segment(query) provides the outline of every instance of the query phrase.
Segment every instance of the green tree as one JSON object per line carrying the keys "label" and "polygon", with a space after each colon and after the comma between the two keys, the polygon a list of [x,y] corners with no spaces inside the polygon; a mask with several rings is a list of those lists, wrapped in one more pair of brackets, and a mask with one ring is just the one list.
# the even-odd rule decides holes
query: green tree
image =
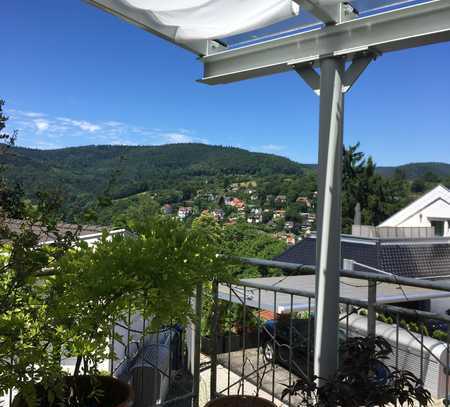
{"label": "green tree", "polygon": [[[243,257],[252,257],[266,259],[272,259],[286,250],[287,246],[285,242],[274,238],[272,234],[264,232],[244,223],[239,223],[235,225],[224,226],[223,237],[222,252],[227,255]],[[231,266],[233,276],[241,278],[248,277],[258,277],[262,275],[280,275],[279,270],[266,270],[251,266],[238,265]]]}
{"label": "green tree", "polygon": [[365,154],[359,150],[359,142],[357,144],[344,149],[343,172],[342,215],[342,228],[344,233],[350,233],[352,224],[354,223],[355,208],[358,202],[361,206],[362,214],[362,223],[368,225],[377,225],[407,204],[409,200],[409,187],[407,182],[401,177],[385,178],[376,173],[376,166],[371,156],[366,159]]}

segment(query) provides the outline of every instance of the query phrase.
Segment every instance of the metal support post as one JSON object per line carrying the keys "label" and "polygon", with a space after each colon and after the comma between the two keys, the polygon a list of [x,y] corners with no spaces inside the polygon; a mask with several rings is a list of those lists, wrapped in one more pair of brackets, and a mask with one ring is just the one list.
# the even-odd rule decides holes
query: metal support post
{"label": "metal support post", "polygon": [[197,285],[196,293],[195,306],[195,317],[194,340],[194,361],[193,384],[193,407],[199,407],[200,378],[200,357],[201,335],[201,327],[202,305],[202,295],[203,287],[201,283]]}
{"label": "metal support post", "polygon": [[213,307],[213,314],[211,330],[212,347],[211,354],[211,365],[210,388],[210,400],[216,399],[217,387],[217,360],[218,338],[219,307],[218,304],[218,288],[219,284],[217,279],[214,279],[212,285]]}
{"label": "metal support post", "polygon": [[316,257],[316,321],[314,363],[314,372],[316,376],[326,379],[331,377],[337,369],[338,339],[339,288],[340,260],[341,204],[342,159],[343,153],[343,121],[344,99],[343,89],[344,59],[335,57],[321,60],[320,65],[320,115],[319,138],[319,161],[318,180],[319,190],[317,215],[318,219]]}
{"label": "metal support post", "polygon": [[377,282],[368,280],[368,285],[368,336],[376,336],[376,309],[375,307],[377,298]]}

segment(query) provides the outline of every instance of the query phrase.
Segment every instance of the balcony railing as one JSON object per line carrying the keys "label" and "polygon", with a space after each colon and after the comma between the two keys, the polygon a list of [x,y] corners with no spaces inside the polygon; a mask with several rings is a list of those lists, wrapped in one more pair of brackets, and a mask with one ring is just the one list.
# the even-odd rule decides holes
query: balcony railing
{"label": "balcony railing", "polygon": [[[281,287],[276,284],[270,286],[257,282],[241,281],[234,284],[214,281],[204,294],[205,287],[199,286],[195,298],[191,299],[196,319],[184,329],[170,328],[151,334],[143,334],[149,322],[131,314],[128,319],[115,324],[113,331],[120,331],[124,343],[112,340],[109,370],[112,375],[133,383],[136,407],[165,406],[199,406],[210,400],[224,395],[239,394],[256,395],[280,404],[283,385],[290,385],[300,376],[312,379],[314,372],[312,353],[314,349],[314,293],[303,289]],[[449,339],[450,316],[373,302],[374,297],[369,295],[367,301],[349,298],[340,298],[339,323],[341,340],[354,336],[366,336],[370,333],[382,336],[392,345],[393,353],[387,365],[397,368],[409,370],[422,380],[435,399],[449,400],[449,372],[450,362]],[[450,292],[445,283],[404,278],[373,272],[345,271],[341,275],[357,278],[368,291],[381,282],[395,283],[400,287],[413,286]],[[269,267],[291,272],[310,274],[314,272],[312,267],[253,259],[240,259],[241,263],[261,267]],[[439,340],[426,336],[426,329],[431,319],[446,330],[444,337]],[[208,338],[201,336],[201,324],[207,319],[210,334]],[[211,303],[212,312],[210,318],[205,318],[204,298]],[[375,310],[386,315],[386,322],[372,321]],[[281,403],[295,406],[298,399],[289,395]],[[414,320],[419,332],[413,332],[404,320]],[[8,406],[12,393],[4,399]],[[271,319],[278,319],[276,323],[267,323]],[[224,315],[228,318],[224,329]],[[229,308],[233,308],[233,320]]]}

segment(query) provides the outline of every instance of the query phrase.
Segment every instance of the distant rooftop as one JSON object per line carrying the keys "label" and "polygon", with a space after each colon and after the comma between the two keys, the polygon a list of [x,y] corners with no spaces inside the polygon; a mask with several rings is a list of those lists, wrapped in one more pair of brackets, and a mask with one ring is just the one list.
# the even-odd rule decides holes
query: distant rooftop
{"label": "distant rooftop", "polygon": [[[60,235],[63,235],[67,233],[78,233],[79,238],[86,238],[92,236],[100,235],[105,230],[109,232],[109,233],[114,232],[116,233],[124,230],[113,230],[110,228],[104,226],[92,225],[80,225],[65,223],[57,223],[57,229]],[[37,223],[33,224],[27,223],[27,221],[16,219],[7,219],[5,223],[11,232],[15,233],[19,233],[22,228],[31,227],[34,233],[39,236],[39,242],[43,243],[52,241],[56,239],[56,235],[52,232],[48,232],[46,228],[41,224]]]}
{"label": "distant rooftop", "polygon": [[[349,259],[362,264],[400,276],[411,277],[450,277],[450,238],[441,237],[427,238],[401,239],[397,238],[393,239],[356,237],[351,235],[341,235],[341,259]],[[316,262],[316,235],[312,234],[274,259],[280,261],[315,266]],[[355,270],[367,271],[366,267],[356,265]]]}

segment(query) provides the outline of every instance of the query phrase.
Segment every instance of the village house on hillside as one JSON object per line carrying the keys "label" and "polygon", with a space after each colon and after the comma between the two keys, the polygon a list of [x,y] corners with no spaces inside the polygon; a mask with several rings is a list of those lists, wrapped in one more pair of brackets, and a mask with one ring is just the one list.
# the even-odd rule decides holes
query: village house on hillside
{"label": "village house on hillside", "polygon": [[311,202],[309,198],[304,196],[299,196],[298,198],[297,196],[296,203],[298,203],[303,205],[307,208],[311,208]]}
{"label": "village house on hillside", "polygon": [[[57,233],[61,236],[69,233],[77,236],[81,240],[87,242],[89,245],[99,241],[105,231],[106,231],[109,237],[130,234],[126,229],[120,228],[113,229],[102,226],[92,225],[80,225],[65,223],[58,223],[56,226]],[[57,236],[53,232],[49,232],[39,224],[28,225],[27,221],[16,219],[8,219],[4,221],[5,226],[13,233],[19,233],[24,228],[32,227],[31,229],[38,237],[40,244],[50,244],[56,240]]]}
{"label": "village house on hillside", "polygon": [[218,221],[223,221],[225,217],[225,212],[221,209],[214,209],[212,213],[215,220]]}
{"label": "village house on hillside", "polygon": [[172,205],[168,204],[164,204],[166,205],[163,205],[162,209],[162,213],[165,215],[171,215],[173,213],[173,209]]}
{"label": "village house on hillside", "polygon": [[241,199],[233,197],[227,197],[224,199],[224,203],[226,206],[230,206],[233,207],[237,209],[245,209],[245,201],[244,203]]}
{"label": "village house on hillside", "polygon": [[276,195],[274,202],[278,204],[285,204],[287,202],[287,198],[286,195],[278,195],[277,197]]}
{"label": "village house on hillside", "polygon": [[180,207],[178,210],[178,218],[182,220],[186,219],[188,217],[192,214],[193,210],[193,208],[191,207]]}

